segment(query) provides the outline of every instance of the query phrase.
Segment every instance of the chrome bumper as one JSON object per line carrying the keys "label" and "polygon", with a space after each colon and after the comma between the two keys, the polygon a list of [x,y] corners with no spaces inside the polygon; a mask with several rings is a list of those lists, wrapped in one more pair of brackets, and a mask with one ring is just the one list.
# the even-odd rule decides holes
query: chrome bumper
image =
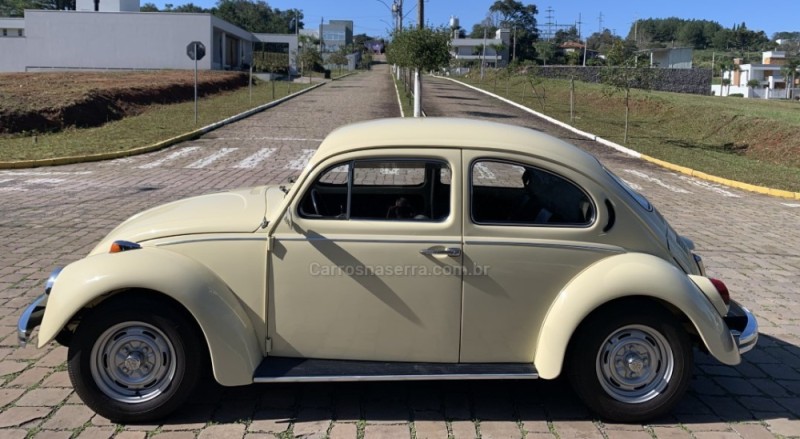
{"label": "chrome bumper", "polygon": [[736,341],[740,355],[753,349],[757,343],[758,337],[758,324],[754,315],[745,307],[735,301],[731,301],[728,315],[724,319]]}
{"label": "chrome bumper", "polygon": [[29,305],[22,314],[18,321],[17,329],[19,344],[21,347],[25,347],[29,341],[32,331],[41,324],[45,309],[48,297],[46,294],[42,294]]}

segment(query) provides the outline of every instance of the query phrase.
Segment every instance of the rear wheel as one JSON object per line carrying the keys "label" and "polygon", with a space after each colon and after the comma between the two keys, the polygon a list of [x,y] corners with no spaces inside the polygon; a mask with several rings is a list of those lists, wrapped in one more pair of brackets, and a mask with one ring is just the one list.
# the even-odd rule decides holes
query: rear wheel
{"label": "rear wheel", "polygon": [[146,299],[142,300],[119,300],[96,307],[82,319],[70,343],[68,357],[69,376],[79,396],[89,407],[102,416],[119,423],[150,421],[164,417],[178,407],[189,395],[200,377],[204,349],[193,324],[185,314],[165,302]]}
{"label": "rear wheel", "polygon": [[666,413],[680,401],[690,382],[693,364],[692,346],[688,334],[674,317],[657,309],[626,307],[614,310],[614,317],[603,313],[592,316],[581,327],[577,333],[568,358],[570,379],[576,392],[590,408],[605,418],[621,422],[640,422]]}

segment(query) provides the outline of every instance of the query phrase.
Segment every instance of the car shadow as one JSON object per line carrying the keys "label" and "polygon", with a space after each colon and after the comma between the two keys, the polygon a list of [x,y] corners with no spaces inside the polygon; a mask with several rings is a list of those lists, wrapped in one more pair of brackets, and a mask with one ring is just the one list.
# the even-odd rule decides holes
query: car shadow
{"label": "car shadow", "polygon": [[[506,421],[520,425],[566,421],[594,421],[599,420],[586,409],[566,380],[560,378],[555,380],[433,381],[269,384],[227,388],[215,384],[198,389],[187,404],[163,422],[167,425],[190,429],[195,424],[241,422],[251,425],[250,431],[279,433],[287,431],[297,423],[359,422],[395,424],[421,420],[476,423],[483,421]],[[775,338],[762,335],[756,348],[745,356],[745,360],[738,366],[725,366],[706,354],[695,350],[695,373],[688,393],[670,414],[651,421],[648,425],[693,427],[707,424],[759,422],[782,419],[792,421],[800,419],[800,348]]]}

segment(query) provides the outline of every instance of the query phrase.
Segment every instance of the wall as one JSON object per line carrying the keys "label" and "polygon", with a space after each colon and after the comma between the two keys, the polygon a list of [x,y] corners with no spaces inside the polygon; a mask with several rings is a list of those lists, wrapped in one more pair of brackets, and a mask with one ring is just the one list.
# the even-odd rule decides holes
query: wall
{"label": "wall", "polygon": [[206,46],[207,56],[197,64],[200,69],[209,69],[211,65],[211,16],[206,14],[140,13],[104,13],[69,11],[41,11],[27,10],[25,19],[26,25],[27,54],[26,67],[30,71],[54,68],[107,69],[191,69],[195,65],[186,54],[186,46],[193,41],[200,41]]}
{"label": "wall", "polygon": [[27,39],[23,37],[8,37],[4,38],[0,37],[0,54],[4,54],[0,58],[0,72],[16,72],[23,71],[26,64],[26,45]]}
{"label": "wall", "polygon": [[[711,73],[709,69],[666,69],[656,68],[656,79],[653,85],[652,90],[705,95],[709,94],[711,83]],[[540,66],[539,73],[542,77],[564,79],[574,78],[585,82],[601,83],[600,74],[605,67],[559,66]]]}

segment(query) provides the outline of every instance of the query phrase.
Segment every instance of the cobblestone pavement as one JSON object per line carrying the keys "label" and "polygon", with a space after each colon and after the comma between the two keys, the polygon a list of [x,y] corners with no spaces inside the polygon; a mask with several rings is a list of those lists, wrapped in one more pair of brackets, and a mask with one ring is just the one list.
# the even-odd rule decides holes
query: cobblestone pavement
{"label": "cobblestone pavement", "polygon": [[145,208],[187,196],[236,187],[283,181],[300,170],[323,137],[335,127],[359,120],[399,115],[394,92],[384,65],[374,70],[331,83],[265,112],[164,151],[115,161],[26,170],[0,171],[0,327],[0,438],[146,438],[267,438],[277,436],[348,438],[362,437],[551,438],[764,438],[800,436],[800,329],[795,318],[800,266],[799,207],[778,199],[758,196],[682,177],[620,155],[542,123],[516,109],[442,80],[427,80],[425,99],[427,114],[489,118],[549,131],[589,149],[613,170],[645,193],[680,231],[694,238],[712,273],[727,281],[735,296],[758,314],[763,334],[758,346],[739,367],[725,367],[698,352],[696,363],[697,375],[689,394],[673,414],[648,425],[615,425],[593,420],[563,381],[438,382],[257,385],[238,388],[204,387],[182,409],[159,425],[115,425],[88,410],[73,393],[65,368],[66,350],[53,344],[43,349],[16,347],[15,324],[20,311],[39,293],[50,268],[82,258],[105,233],[125,218]]}

